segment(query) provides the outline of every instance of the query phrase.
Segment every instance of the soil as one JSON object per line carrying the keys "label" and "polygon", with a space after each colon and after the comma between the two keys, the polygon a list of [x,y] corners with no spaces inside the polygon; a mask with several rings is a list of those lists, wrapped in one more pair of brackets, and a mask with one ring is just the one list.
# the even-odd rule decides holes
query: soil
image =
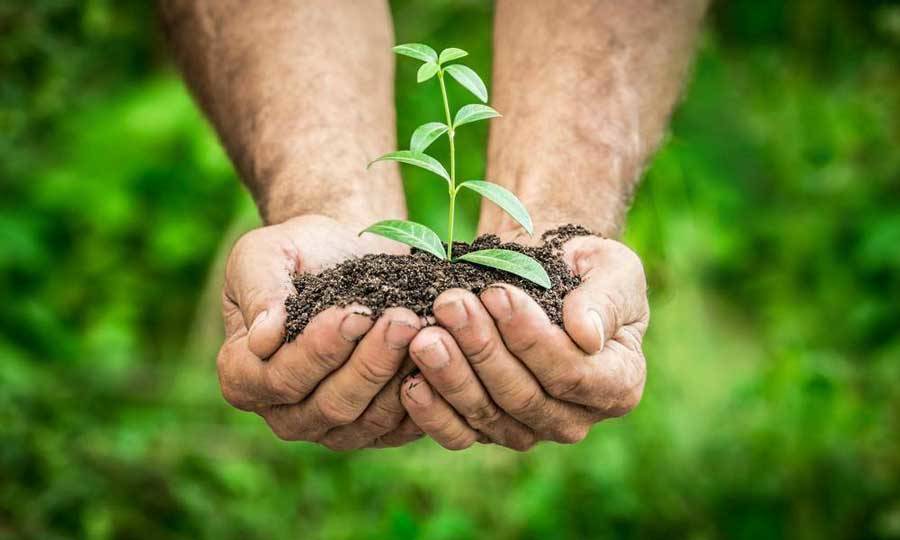
{"label": "soil", "polygon": [[285,303],[288,315],[286,326],[286,341],[291,341],[299,335],[313,317],[331,306],[345,306],[356,303],[368,307],[376,319],[385,309],[392,307],[406,307],[422,317],[430,317],[433,303],[439,293],[452,288],[463,288],[477,294],[486,288],[501,282],[519,287],[536,300],[554,323],[561,324],[563,300],[567,293],[579,285],[581,280],[572,274],[562,258],[561,246],[572,237],[594,234],[586,228],[571,224],[543,233],[541,246],[529,247],[514,243],[501,243],[498,237],[492,234],[479,236],[472,244],[454,242],[454,255],[483,249],[500,248],[517,251],[531,256],[542,263],[550,278],[553,287],[546,289],[510,273],[468,263],[441,260],[428,253],[415,249],[408,255],[373,254],[345,261],[318,274],[299,273],[292,278],[297,293],[289,296]]}

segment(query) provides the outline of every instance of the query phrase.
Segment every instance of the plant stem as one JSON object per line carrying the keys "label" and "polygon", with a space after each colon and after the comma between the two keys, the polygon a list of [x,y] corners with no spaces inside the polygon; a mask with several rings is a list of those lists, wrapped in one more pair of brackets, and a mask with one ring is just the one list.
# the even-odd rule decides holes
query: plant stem
{"label": "plant stem", "polygon": [[441,91],[448,130],[448,135],[450,154],[450,178],[449,195],[450,199],[449,204],[448,229],[447,256],[448,261],[452,261],[453,237],[454,227],[456,187],[455,178],[455,148],[454,141],[455,133],[451,118],[448,98],[443,76],[442,68],[437,74]]}

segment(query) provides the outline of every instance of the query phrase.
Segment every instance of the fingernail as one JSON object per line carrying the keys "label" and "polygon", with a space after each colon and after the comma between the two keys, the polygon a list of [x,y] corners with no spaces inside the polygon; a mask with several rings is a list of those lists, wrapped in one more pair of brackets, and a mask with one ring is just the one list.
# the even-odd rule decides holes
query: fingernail
{"label": "fingernail", "polygon": [[490,296],[490,301],[484,303],[489,312],[495,319],[503,321],[512,318],[513,311],[510,294],[505,287],[495,286],[487,288],[482,294],[482,299],[486,296]]}
{"label": "fingernail", "polygon": [[438,338],[431,344],[416,351],[416,357],[427,367],[433,369],[440,369],[446,366],[449,362],[449,354],[441,339]]}
{"label": "fingernail", "polygon": [[429,385],[422,378],[418,377],[410,379],[407,386],[406,393],[409,398],[418,405],[426,406],[430,404],[433,398],[433,393]]}
{"label": "fingernail", "polygon": [[434,311],[439,314],[444,323],[452,329],[460,329],[465,327],[468,322],[468,314],[466,308],[461,299],[443,302],[434,307]]}
{"label": "fingernail", "polygon": [[360,313],[349,313],[341,323],[339,330],[342,337],[348,341],[357,341],[367,332],[371,325],[371,320],[368,315]]}
{"label": "fingernail", "polygon": [[600,339],[600,345],[598,350],[602,350],[605,344],[605,330],[602,316],[598,310],[592,308],[588,310],[588,314],[594,325],[598,335]]}
{"label": "fingernail", "polygon": [[254,329],[263,323],[267,319],[268,315],[268,310],[264,310],[264,311],[257,315],[253,322],[252,322],[251,326],[249,330],[252,333]]}
{"label": "fingernail", "polygon": [[385,340],[389,347],[396,349],[403,349],[407,347],[415,335],[417,330],[415,327],[404,321],[396,320],[391,320],[388,325],[385,335]]}

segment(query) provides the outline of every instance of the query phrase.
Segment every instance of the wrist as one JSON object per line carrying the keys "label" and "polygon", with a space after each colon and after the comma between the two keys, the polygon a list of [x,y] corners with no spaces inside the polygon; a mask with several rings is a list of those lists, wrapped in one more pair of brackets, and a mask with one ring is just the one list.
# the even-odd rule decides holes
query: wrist
{"label": "wrist", "polygon": [[345,225],[362,229],[375,222],[386,219],[405,219],[407,215],[401,181],[398,173],[367,171],[362,165],[358,170],[317,170],[311,166],[302,170],[294,169],[276,175],[256,197],[257,206],[265,224],[281,223],[293,218],[312,215],[323,216]]}

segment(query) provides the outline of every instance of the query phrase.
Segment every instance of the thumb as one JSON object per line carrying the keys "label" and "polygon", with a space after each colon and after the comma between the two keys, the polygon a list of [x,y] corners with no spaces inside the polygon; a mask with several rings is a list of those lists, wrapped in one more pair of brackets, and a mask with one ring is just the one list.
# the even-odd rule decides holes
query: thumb
{"label": "thumb", "polygon": [[564,300],[563,311],[564,328],[575,343],[588,354],[594,354],[603,350],[607,342],[614,339],[621,327],[637,322],[645,317],[647,311],[646,282],[642,266],[636,254],[619,242],[593,237],[585,237],[578,242],[573,242],[570,252],[574,270],[582,279],[581,285],[569,293]]}
{"label": "thumb", "polygon": [[249,311],[253,319],[248,331],[248,348],[253,354],[262,359],[266,359],[275,353],[283,343],[285,335],[285,327],[287,315],[283,298],[279,301],[267,302],[252,306]]}
{"label": "thumb", "polygon": [[287,316],[285,301],[293,288],[290,272],[294,262],[283,259],[285,251],[269,238],[265,229],[258,229],[243,236],[235,245],[226,264],[225,281],[226,296],[239,310],[247,331],[248,349],[260,359],[266,359],[276,352],[284,341]]}

